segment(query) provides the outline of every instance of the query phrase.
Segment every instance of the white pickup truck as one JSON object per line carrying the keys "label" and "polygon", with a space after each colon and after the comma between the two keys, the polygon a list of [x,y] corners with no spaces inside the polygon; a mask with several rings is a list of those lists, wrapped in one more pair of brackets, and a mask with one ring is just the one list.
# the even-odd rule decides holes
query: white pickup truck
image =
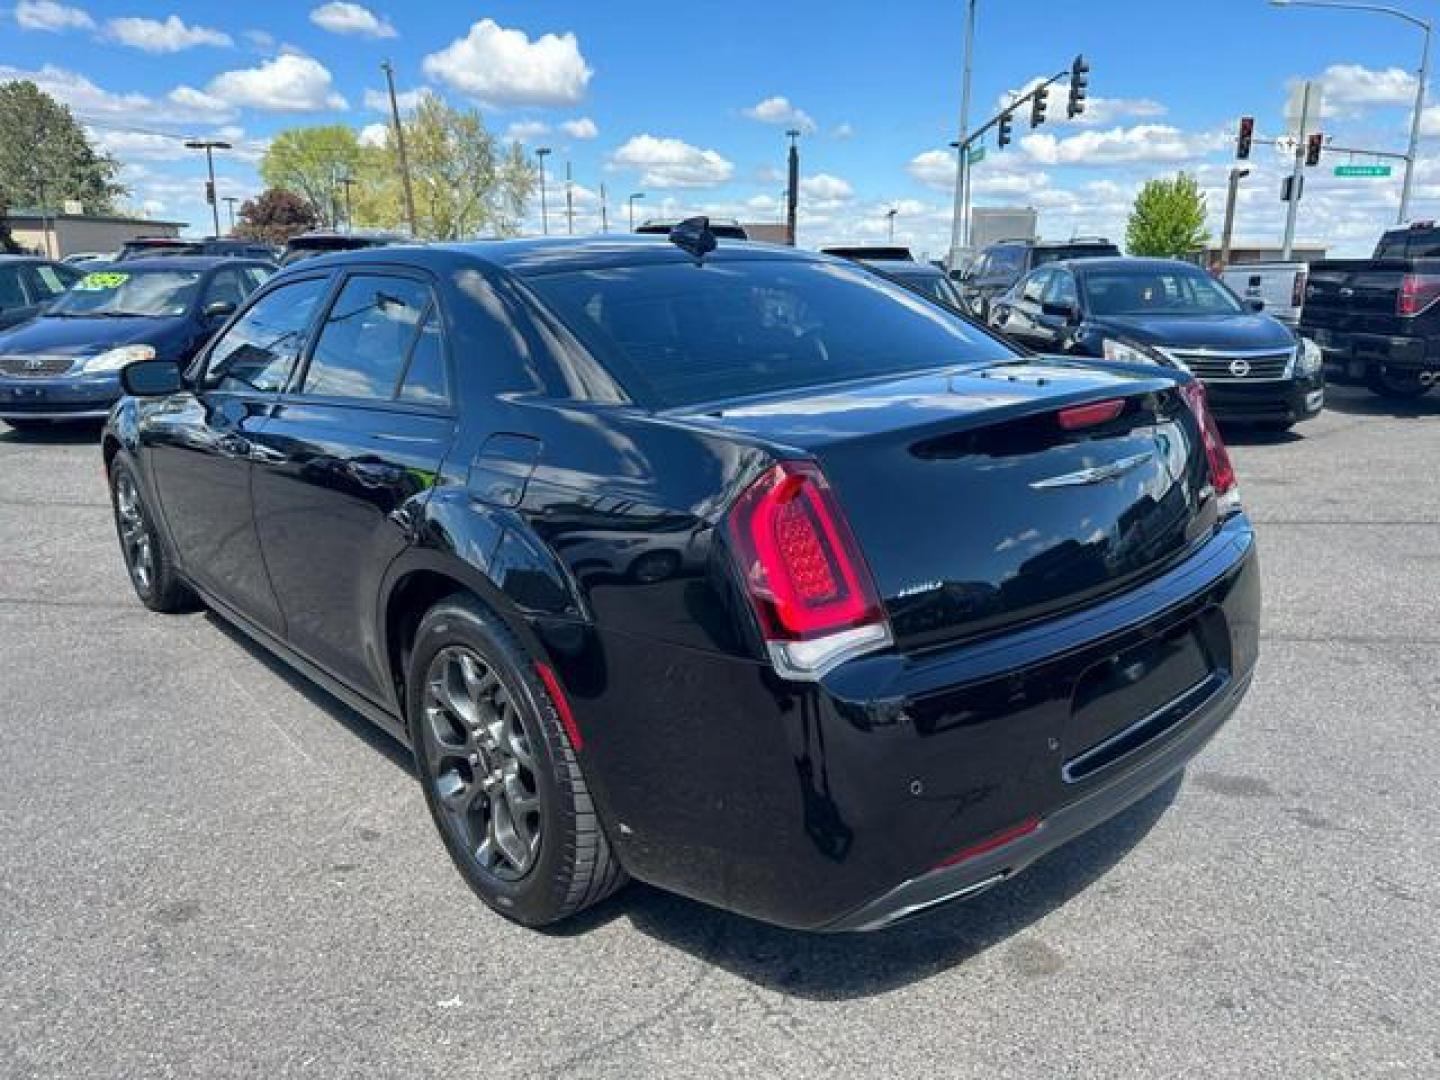
{"label": "white pickup truck", "polygon": [[1264,311],[1293,329],[1298,325],[1304,300],[1309,269],[1308,264],[1301,262],[1259,262],[1232,264],[1224,269],[1221,280],[1244,301],[1262,300],[1264,304]]}

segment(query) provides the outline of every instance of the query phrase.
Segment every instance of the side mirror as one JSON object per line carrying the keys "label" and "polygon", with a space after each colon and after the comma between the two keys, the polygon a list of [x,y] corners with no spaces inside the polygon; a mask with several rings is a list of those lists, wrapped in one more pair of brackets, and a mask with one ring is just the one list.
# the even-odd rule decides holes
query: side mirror
{"label": "side mirror", "polygon": [[1245,301],[1246,305],[1251,312],[1258,313],[1263,312],[1265,308],[1265,301],[1261,298],[1250,298]]}
{"label": "side mirror", "polygon": [[206,305],[203,311],[204,317],[208,320],[217,322],[226,319],[235,312],[237,306],[235,302],[228,300],[216,300]]}
{"label": "side mirror", "polygon": [[122,388],[127,395],[138,397],[160,397],[177,393],[184,388],[184,380],[180,366],[172,360],[147,360],[132,363],[121,369],[120,380]]}
{"label": "side mirror", "polygon": [[1078,322],[1081,315],[1077,306],[1064,303],[1042,303],[1042,312],[1047,315],[1064,319],[1068,323]]}

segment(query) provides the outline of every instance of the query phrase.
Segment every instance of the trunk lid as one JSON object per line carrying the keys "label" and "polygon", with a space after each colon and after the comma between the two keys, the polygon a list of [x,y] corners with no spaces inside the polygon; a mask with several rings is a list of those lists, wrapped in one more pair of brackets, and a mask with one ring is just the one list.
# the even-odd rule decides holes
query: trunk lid
{"label": "trunk lid", "polygon": [[1324,329],[1385,334],[1396,332],[1399,296],[1405,276],[1415,265],[1407,259],[1387,260],[1331,260],[1312,264],[1301,317],[1301,329]]}
{"label": "trunk lid", "polygon": [[[1090,601],[1159,571],[1212,529],[1216,514],[1200,432],[1170,376],[1041,361],[954,373],[931,373],[860,386],[832,387],[773,400],[745,403],[694,419],[762,438],[782,457],[792,451],[816,457],[865,556],[901,649],[922,647],[988,632]],[[1068,431],[1058,421],[1059,410],[1114,399],[1124,403],[1115,418]]]}

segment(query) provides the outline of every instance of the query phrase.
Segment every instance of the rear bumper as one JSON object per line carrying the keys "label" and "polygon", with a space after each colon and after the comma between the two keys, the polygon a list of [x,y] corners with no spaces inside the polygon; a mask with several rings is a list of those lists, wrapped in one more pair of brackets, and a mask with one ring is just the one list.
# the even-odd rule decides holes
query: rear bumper
{"label": "rear bumper", "polygon": [[121,395],[118,373],[111,372],[92,376],[41,378],[16,378],[0,377],[0,418],[71,420],[104,418]]}
{"label": "rear bumper", "polygon": [[1307,328],[1302,325],[1301,332],[1312,338],[1323,351],[1327,371],[1359,378],[1370,368],[1377,365],[1404,371],[1440,370],[1440,342],[1432,343],[1432,339],[1418,336],[1389,335],[1333,330],[1325,328]]}
{"label": "rear bumper", "polygon": [[[575,661],[554,653],[586,737],[582,765],[624,866],[642,880],[779,925],[810,930],[870,929],[1010,876],[1046,852],[1124,809],[1184,766],[1234,710],[1248,685],[1258,652],[1259,584],[1253,534],[1244,515],[1232,518],[1187,560],[1146,584],[1077,612],[978,641],[912,655],[877,654],[840,665],[817,684],[788,683],[764,665],[605,632]],[[1096,669],[1121,661],[1203,620],[1218,648],[1211,675],[1159,709],[1103,705],[1099,722],[1107,734],[1081,738],[1077,692]],[[951,857],[1024,822],[1039,819],[1040,827],[1012,843],[951,866]],[[1163,712],[1165,718],[1082,772],[1074,764]]]}
{"label": "rear bumper", "polygon": [[1207,399],[1216,417],[1221,421],[1247,423],[1293,423],[1316,417],[1324,408],[1324,375],[1318,372],[1312,375],[1285,380],[1251,383],[1237,382],[1206,382]]}

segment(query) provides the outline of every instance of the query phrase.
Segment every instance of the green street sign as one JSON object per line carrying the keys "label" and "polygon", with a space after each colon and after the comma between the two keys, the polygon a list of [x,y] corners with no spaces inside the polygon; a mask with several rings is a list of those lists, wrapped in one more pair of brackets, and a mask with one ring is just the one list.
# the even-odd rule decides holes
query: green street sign
{"label": "green street sign", "polygon": [[981,146],[970,149],[968,160],[970,164],[977,164],[983,161],[986,156],[986,147]]}
{"label": "green street sign", "polygon": [[1339,165],[1334,168],[1334,175],[1338,177],[1389,177],[1391,173],[1391,165]]}

